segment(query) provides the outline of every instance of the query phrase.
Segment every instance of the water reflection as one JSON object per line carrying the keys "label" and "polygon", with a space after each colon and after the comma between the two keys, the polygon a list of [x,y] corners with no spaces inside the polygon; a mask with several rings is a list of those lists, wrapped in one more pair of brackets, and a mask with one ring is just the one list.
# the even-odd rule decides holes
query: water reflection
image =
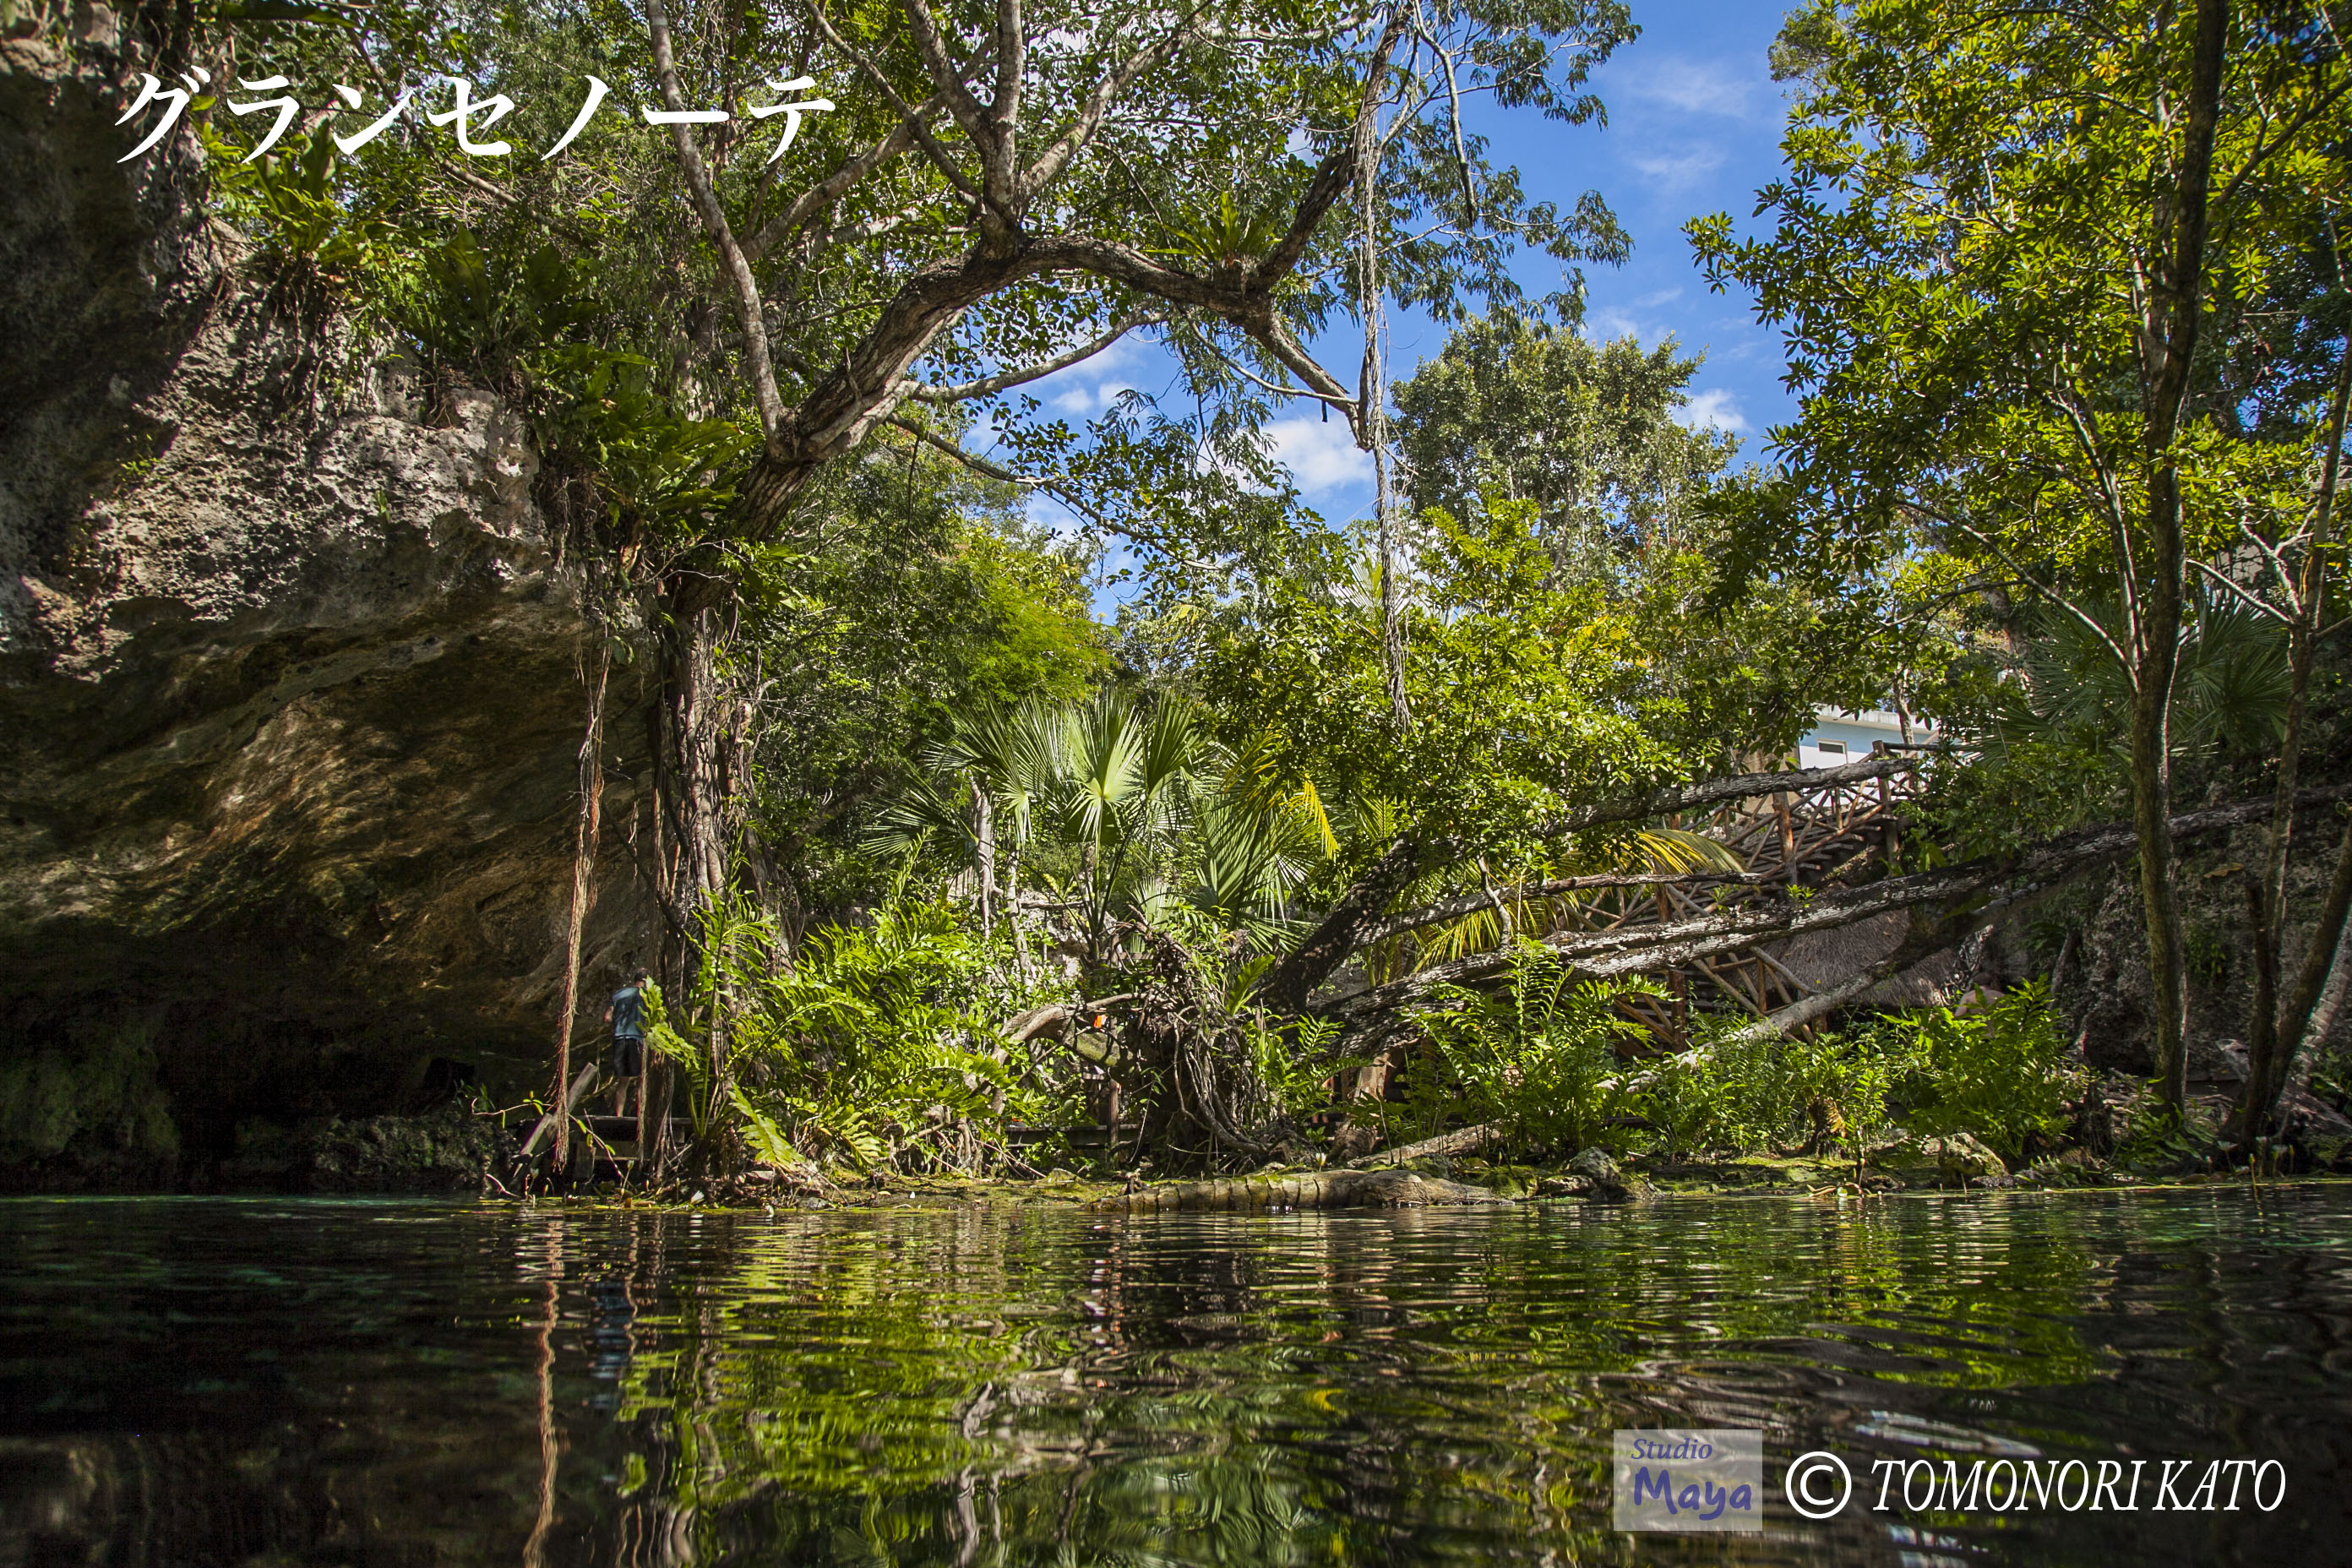
{"label": "water reflection", "polygon": [[[1675,1201],[1634,1208],[1103,1220],[1044,1206],[747,1216],[255,1200],[28,1200],[0,1204],[12,1285],[0,1307],[0,1562],[1199,1564],[1688,1562],[1949,1563],[2342,1561],[2352,1407],[2352,1193],[2304,1188],[2255,1202],[2240,1191],[1888,1202],[1864,1209],[1766,1201]],[[1906,1517],[1853,1510],[1817,1525],[1774,1507],[1764,1536],[1632,1538],[1609,1530],[1609,1433],[1633,1426],[1760,1426],[1771,1468],[1810,1447],[1870,1459],[1986,1456],[2284,1459],[2292,1485],[2276,1514]]]}

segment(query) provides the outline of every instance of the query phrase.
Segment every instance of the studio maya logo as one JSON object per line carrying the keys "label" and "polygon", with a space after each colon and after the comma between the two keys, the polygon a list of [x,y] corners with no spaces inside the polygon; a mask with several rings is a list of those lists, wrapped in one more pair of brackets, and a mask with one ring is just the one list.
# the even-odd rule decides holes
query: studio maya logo
{"label": "studio maya logo", "polygon": [[1759,1531],[1762,1527],[1763,1434],[1752,1429],[1617,1430],[1613,1435],[1613,1522],[1618,1531]]}
{"label": "studio maya logo", "polygon": [[[1801,1452],[1778,1469],[1779,1502],[1801,1521],[1825,1521],[1847,1514],[1958,1516],[1986,1521],[2021,1512],[2096,1512],[2145,1513],[2276,1511],[2288,1495],[2287,1468],[2278,1459],[2095,1459],[2046,1458],[2022,1445],[2003,1443],[1991,1458],[1853,1458],[1823,1448]],[[1753,1429],[1637,1429],[1613,1433],[1613,1522],[1620,1531],[1717,1531],[1761,1530],[1767,1499],[1762,1431]]]}

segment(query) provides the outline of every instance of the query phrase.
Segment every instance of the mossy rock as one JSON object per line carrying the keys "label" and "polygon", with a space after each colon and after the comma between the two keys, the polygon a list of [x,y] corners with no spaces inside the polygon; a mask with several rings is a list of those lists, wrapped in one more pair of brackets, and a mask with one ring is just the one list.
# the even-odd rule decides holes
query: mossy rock
{"label": "mossy rock", "polygon": [[1478,1184],[1504,1196],[1516,1199],[1528,1197],[1534,1190],[1539,1179],[1539,1173],[1534,1167],[1496,1163],[1475,1173]]}
{"label": "mossy rock", "polygon": [[457,1192],[480,1190],[487,1173],[508,1156],[512,1139],[490,1121],[455,1105],[415,1117],[390,1116],[331,1122],[300,1139],[298,1182],[308,1190],[320,1192]]}
{"label": "mossy rock", "polygon": [[1088,1205],[1091,1210],[1140,1215],[1187,1212],[1253,1213],[1301,1209],[1385,1208],[1503,1203],[1508,1201],[1491,1189],[1423,1176],[1410,1170],[1321,1171],[1293,1174],[1170,1184],[1107,1195]]}
{"label": "mossy rock", "polygon": [[1915,1187],[1962,1187],[1978,1182],[2007,1182],[2008,1167],[1997,1153],[1969,1133],[1958,1132],[1937,1136],[1911,1138],[1872,1150],[1867,1157],[1869,1165]]}

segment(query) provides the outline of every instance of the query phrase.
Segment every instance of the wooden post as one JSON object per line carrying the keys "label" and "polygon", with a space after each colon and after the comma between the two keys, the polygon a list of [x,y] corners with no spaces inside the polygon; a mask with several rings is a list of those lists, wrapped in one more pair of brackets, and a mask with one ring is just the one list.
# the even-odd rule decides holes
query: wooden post
{"label": "wooden post", "polygon": [[[1899,825],[1892,811],[1892,804],[1887,779],[1883,775],[1875,782],[1878,795],[1885,857],[1891,868],[1900,874],[1900,847]],[[1874,756],[1884,756],[1888,753],[1885,742],[1874,742]]]}
{"label": "wooden post", "polygon": [[[572,1110],[600,1073],[600,1063],[591,1062],[582,1068],[557,1105],[551,1107],[537,1124],[518,1157],[519,1165],[527,1165],[547,1136],[567,1125]],[[555,1168],[563,1168],[559,1161]]]}

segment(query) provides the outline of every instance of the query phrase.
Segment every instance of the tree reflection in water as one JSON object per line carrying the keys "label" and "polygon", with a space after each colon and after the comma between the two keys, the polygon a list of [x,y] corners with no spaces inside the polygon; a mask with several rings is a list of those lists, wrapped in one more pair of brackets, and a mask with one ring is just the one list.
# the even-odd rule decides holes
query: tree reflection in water
{"label": "tree reflection in water", "polygon": [[2341,1453],[2310,1434],[2343,1431],[2347,1196],[2307,1188],[2255,1204],[2238,1192],[1888,1203],[1860,1209],[1781,1202],[1679,1200],[1634,1208],[1113,1220],[1016,1205],[761,1216],[302,1203],[0,1205],[0,1232],[33,1288],[5,1309],[6,1425],[0,1485],[0,1563],[67,1551],[123,1562],[359,1561],[655,1564],[726,1561],[848,1564],[1578,1563],[1632,1561],[1634,1539],[1609,1530],[1609,1434],[1621,1426],[1761,1426],[1775,1458],[1825,1446],[1851,1459],[1962,1457],[1993,1441],[2062,1455],[2287,1458],[2294,1501],[2275,1515],[2045,1517],[1781,1522],[1760,1537],[1644,1538],[1643,1560],[1892,1563],[1926,1529],[1977,1562],[2321,1560],[2345,1524]]}

